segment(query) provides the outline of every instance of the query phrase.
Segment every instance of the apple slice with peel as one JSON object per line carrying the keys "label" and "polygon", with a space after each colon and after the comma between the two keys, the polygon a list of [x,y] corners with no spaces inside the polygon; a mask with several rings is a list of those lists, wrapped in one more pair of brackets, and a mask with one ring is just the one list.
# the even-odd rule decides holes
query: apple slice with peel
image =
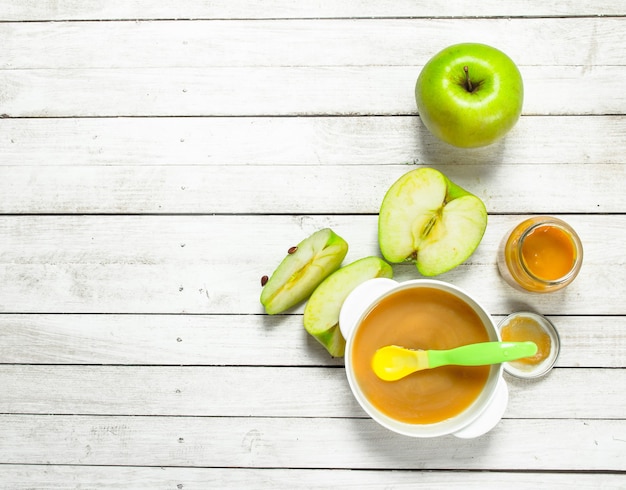
{"label": "apple slice with peel", "polygon": [[314,233],[299,243],[296,247],[292,247],[264,286],[261,295],[260,300],[268,314],[276,314],[284,311],[299,303],[309,297],[316,287],[329,275],[339,268],[348,251],[348,245],[345,240],[336,234],[329,228],[324,228]]}
{"label": "apple slice with peel", "polygon": [[372,256],[363,258],[341,268],[326,278],[315,290],[305,306],[303,320],[306,331],[319,341],[333,357],[340,357],[344,355],[346,343],[339,328],[339,314],[344,301],[349,294],[356,287],[367,280],[379,277],[391,278],[393,274],[391,266],[379,257]]}
{"label": "apple slice with peel", "polygon": [[452,182],[443,174],[435,169],[423,167],[411,171],[399,178],[388,190],[381,205],[378,224],[379,244],[383,256],[390,262],[395,263],[407,261],[414,261],[419,272],[425,276],[435,276],[454,268],[466,260],[475,250],[481,241],[487,225],[487,211],[482,200]]}

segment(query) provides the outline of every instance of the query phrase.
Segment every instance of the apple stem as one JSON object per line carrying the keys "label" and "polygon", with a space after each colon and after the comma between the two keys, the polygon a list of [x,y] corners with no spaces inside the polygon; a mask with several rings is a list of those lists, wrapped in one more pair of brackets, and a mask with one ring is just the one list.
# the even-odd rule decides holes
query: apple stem
{"label": "apple stem", "polygon": [[469,75],[469,70],[468,66],[464,66],[463,69],[465,73],[465,85],[467,90],[471,93],[474,89],[471,81]]}

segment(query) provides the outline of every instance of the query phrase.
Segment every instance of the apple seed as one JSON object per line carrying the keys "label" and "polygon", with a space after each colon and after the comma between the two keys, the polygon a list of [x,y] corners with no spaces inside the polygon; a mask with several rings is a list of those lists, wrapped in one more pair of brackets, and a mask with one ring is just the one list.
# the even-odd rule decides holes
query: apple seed
{"label": "apple seed", "polygon": [[288,249],[288,254],[292,254],[296,252],[298,248],[297,246],[293,246]]}
{"label": "apple seed", "polygon": [[270,278],[266,275],[265,275],[261,277],[261,286],[265,286],[269,279]]}

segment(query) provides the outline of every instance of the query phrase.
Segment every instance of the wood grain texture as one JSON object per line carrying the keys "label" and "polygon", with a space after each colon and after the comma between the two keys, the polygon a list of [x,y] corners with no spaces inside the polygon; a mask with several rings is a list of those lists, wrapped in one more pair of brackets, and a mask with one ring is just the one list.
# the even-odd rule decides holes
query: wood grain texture
{"label": "wood grain texture", "polygon": [[[360,488],[624,489],[626,311],[624,282],[626,113],[625,4],[621,1],[456,0],[226,1],[0,1],[0,453],[0,487],[13,490],[52,489]],[[434,166],[485,201],[490,221],[479,248],[465,264],[439,277],[472,292],[497,321],[512,311],[531,310],[547,315],[560,332],[561,350],[555,369],[544,378],[528,382],[506,376],[510,397],[504,419],[487,435],[470,441],[449,437],[419,440],[394,435],[369,420],[350,394],[341,358],[335,359],[302,328],[302,304],[282,315],[266,316],[259,302],[261,276],[271,272],[294,244],[321,227],[331,227],[351,244],[346,262],[377,254],[377,214],[383,195],[396,178],[419,165]],[[443,46],[469,40],[489,43],[507,52],[519,66],[526,84],[523,116],[508,137],[492,146],[466,152],[438,142],[421,124],[412,92],[423,63]],[[538,214],[560,215],[580,233],[585,251],[582,274],[566,290],[546,296],[519,292],[504,283],[496,269],[496,249],[505,232],[526,217]],[[419,278],[413,265],[394,265],[396,280]]]}
{"label": "wood grain texture", "polygon": [[[558,67],[558,78],[567,77],[569,71],[578,66],[590,72],[602,66],[626,66],[626,53],[622,48],[622,18],[601,18],[572,18],[414,19],[246,20],[123,22],[49,22],[7,23],[0,25],[0,43],[5,47],[0,54],[0,68],[13,70],[40,69],[68,70],[97,69],[245,67],[314,67],[407,66],[416,69],[416,65],[423,65],[437,51],[449,45],[470,40],[496,46],[507,54],[525,71],[526,67]],[[47,46],[45,50],[36,48],[43,45]]]}
{"label": "wood grain texture", "polygon": [[[551,171],[553,164],[624,164],[626,157],[619,143],[626,134],[626,117],[619,115],[586,117],[556,116],[523,116],[506,139],[489,146],[468,151],[438,142],[421,123],[418,116],[328,117],[231,117],[209,118],[202,117],[132,118],[52,118],[0,119],[0,152],[3,156],[0,171],[11,172],[18,166],[34,166],[33,172],[47,172],[45,166],[203,166],[221,166],[222,173],[235,165],[268,165],[280,172],[283,165],[325,166],[327,172],[344,165],[382,165],[414,163],[443,166],[458,165],[487,167],[479,173],[497,173],[502,165],[540,164]],[[20,197],[13,195],[2,201],[11,201]],[[124,179],[118,185],[135,184]],[[10,192],[10,187],[5,183],[4,192]],[[66,169],[55,169],[60,175]]]}
{"label": "wood grain texture", "polygon": [[[226,214],[242,212],[250,214],[377,214],[385,191],[401,176],[418,167],[410,165],[284,165],[276,167],[267,165],[159,166],[0,166],[0,193],[6,197],[0,204],[0,212],[11,214]],[[626,166],[622,164],[565,164],[559,165],[502,164],[495,168],[493,164],[462,165],[439,165],[435,167],[482,199],[490,213],[619,213],[623,208],[623,187],[606,185],[606,174],[618,181],[626,182]]]}
{"label": "wood grain texture", "polygon": [[[248,116],[271,115],[278,116],[294,116],[329,115],[339,116],[370,115],[415,115],[417,111],[413,91],[421,67],[387,66],[330,67],[264,67],[76,69],[15,69],[2,71],[5,89],[0,102],[0,111],[7,117],[93,117]],[[598,66],[590,71],[582,67],[556,68],[552,66],[528,66],[521,69],[525,85],[523,115],[600,115],[625,114],[626,100],[621,81],[626,77],[626,65],[616,66]]]}
{"label": "wood grain texture", "polygon": [[67,0],[61,3],[52,1],[24,0],[18,3],[7,0],[0,0],[0,20],[24,21],[45,20],[191,19],[225,19],[325,18],[344,17],[468,17],[487,16],[526,17],[624,15],[625,9],[619,0],[599,0],[591,4],[585,0],[569,0],[565,2],[547,3],[540,0],[523,0],[512,2],[504,2],[497,0],[485,0],[471,5],[464,1],[434,0],[425,3],[408,0],[378,0],[293,2],[289,0],[267,0],[261,3],[244,0],[220,0],[209,2],[200,2],[193,0],[180,0],[174,4],[162,0],[146,2],[139,0],[114,0],[104,3],[93,0]]}
{"label": "wood grain texture", "polygon": [[[427,469],[517,470],[624,471],[626,467],[622,451],[626,434],[624,424],[618,420],[531,420],[525,419],[503,420],[490,434],[469,442],[452,436],[419,440],[395,434],[379,426],[370,419],[300,418],[159,417],[61,416],[16,415],[0,415],[0,458],[6,463],[152,466],[284,468]],[[514,452],[510,450],[512,439],[521,447]],[[321,447],[332,447],[332,451],[311,451]]]}
{"label": "wood grain texture", "polygon": [[[15,313],[191,313],[262,314],[259,298],[261,275],[270,274],[286,254],[286,250],[319,228],[331,227],[351,245],[345,263],[370,255],[378,255],[376,216],[304,216],[83,216],[0,216],[0,233],[3,243],[0,270],[5,282],[0,292],[0,311]],[[549,295],[538,295],[516,291],[502,281],[496,267],[496,254],[499,242],[506,232],[524,218],[516,215],[495,215],[491,219],[481,245],[465,264],[438,277],[477,293],[492,314],[507,314],[523,305],[533,306],[545,314],[589,314],[624,315],[626,306],[620,291],[626,263],[619,249],[608,249],[601,244],[619,241],[625,225],[623,215],[568,215],[567,220],[578,232],[586,248],[583,271],[569,288]],[[405,280],[419,277],[415,267],[407,264],[394,266],[395,278]],[[253,253],[249,247],[254,236]]]}
{"label": "wood grain texture", "polygon": [[624,477],[619,474],[533,473],[525,471],[496,471],[396,470],[389,472],[374,470],[348,470],[284,469],[136,467],[117,467],[42,465],[18,465],[6,464],[0,466],[0,479],[13,490],[31,490],[36,487],[51,490],[66,490],[80,487],[100,490],[117,489],[130,485],[137,490],[169,489],[202,490],[209,488],[246,488],[253,482],[257,490],[325,490],[329,487],[351,489],[409,488],[422,484],[432,490],[466,490],[470,484],[482,488],[507,488],[513,490],[525,490],[530,487],[542,490],[566,489],[575,486],[580,489],[619,489]]}
{"label": "wood grain texture", "polygon": [[[262,417],[367,418],[366,414],[351,395],[344,369],[336,368],[191,366],[187,367],[87,366],[9,366],[0,366],[0,382],[3,387],[3,396],[0,402],[0,413],[75,415],[136,415],[218,417]],[[508,377],[511,400],[503,417],[509,419],[618,419],[623,416],[622,393],[626,380],[626,370],[598,369],[554,369],[546,378],[536,381],[521,381]],[[563,398],[569,399],[565,406],[562,402]]]}
{"label": "wood grain texture", "polygon": [[[343,366],[343,358],[331,358],[323,347],[305,332],[300,314],[264,318],[261,325],[256,315],[114,315],[0,314],[0,343],[2,347],[2,363],[7,364],[45,365],[236,366]],[[621,316],[582,316],[567,315],[548,317],[559,330],[561,350],[556,366],[564,368],[623,368],[626,357],[626,343],[622,335],[624,322]],[[494,321],[498,323],[503,319],[503,315],[494,315]]]}

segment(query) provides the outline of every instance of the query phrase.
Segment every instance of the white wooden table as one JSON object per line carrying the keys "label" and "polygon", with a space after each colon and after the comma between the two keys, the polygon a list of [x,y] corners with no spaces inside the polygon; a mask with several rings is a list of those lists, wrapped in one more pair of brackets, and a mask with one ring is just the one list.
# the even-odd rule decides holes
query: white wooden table
{"label": "white wooden table", "polygon": [[[401,488],[626,488],[626,197],[626,5],[622,0],[522,1],[394,1],[251,2],[240,0],[127,2],[0,0],[0,477],[1,489]],[[275,317],[264,316],[259,300],[261,275],[270,274],[289,247],[319,228],[330,226],[351,244],[346,262],[377,252],[376,229],[378,207],[389,184],[416,165],[432,165],[485,200],[491,218],[481,245],[468,262],[439,278],[473,291],[497,319],[524,307],[547,315],[558,328],[563,344],[557,367],[543,380],[525,382],[509,378],[510,402],[503,420],[492,432],[475,440],[407,438],[389,433],[369,420],[350,395],[341,359],[334,359],[302,329],[302,307]],[[487,42],[507,52],[520,67],[527,91],[522,119],[503,142],[475,151],[460,151],[436,141],[419,122],[412,89],[422,64],[440,48],[462,41]],[[579,278],[565,291],[540,296],[513,291],[498,275],[495,263],[497,244],[506,230],[529,214],[561,215],[580,233],[586,252]],[[394,266],[398,280],[419,277],[413,266]]]}

